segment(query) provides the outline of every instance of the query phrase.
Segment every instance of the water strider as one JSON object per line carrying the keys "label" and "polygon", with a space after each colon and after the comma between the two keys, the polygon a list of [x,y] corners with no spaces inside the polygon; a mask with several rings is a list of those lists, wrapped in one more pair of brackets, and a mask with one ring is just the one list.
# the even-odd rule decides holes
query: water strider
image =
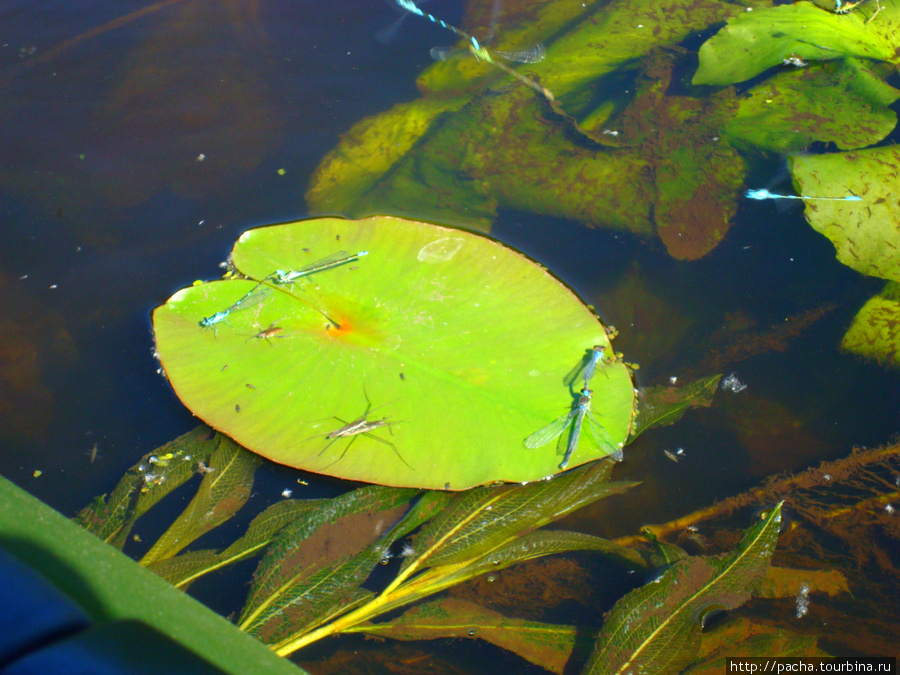
{"label": "water strider", "polygon": [[341,438],[352,438],[338,458],[323,468],[328,468],[342,459],[360,434],[388,446],[409,469],[414,469],[401,455],[393,443],[370,432],[374,430],[386,426],[392,434],[391,422],[385,417],[374,420],[367,420],[368,416],[372,409],[371,402],[366,394],[367,405],[363,414],[354,420],[349,422],[335,416],[338,421],[343,422],[344,426],[324,435],[328,442],[318,455],[324,454],[334,442]]}

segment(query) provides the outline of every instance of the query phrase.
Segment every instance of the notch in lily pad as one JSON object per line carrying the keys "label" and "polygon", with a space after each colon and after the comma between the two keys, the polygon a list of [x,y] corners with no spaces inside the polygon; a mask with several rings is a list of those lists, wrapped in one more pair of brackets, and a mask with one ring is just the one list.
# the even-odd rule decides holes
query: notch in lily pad
{"label": "notch in lily pad", "polygon": [[[242,234],[229,258],[240,277],[204,283],[180,290],[153,314],[158,357],[177,395],[198,417],[256,453],[283,464],[343,478],[395,486],[458,490],[499,481],[524,482],[552,476],[571,446],[570,467],[620,453],[631,427],[636,398],[629,368],[613,357],[593,364],[600,373],[573,383],[571,372],[582,372],[597,348],[614,355],[605,326],[567,287],[525,256],[481,235],[387,216],[357,220],[323,218],[254,229]],[[529,449],[524,440],[557,419],[574,411],[590,383],[592,412],[605,444],[589,433],[573,441],[573,427],[561,434],[560,443]],[[356,257],[296,276],[316,261],[338,259],[342,254]],[[206,329],[199,323],[225,314]]]}

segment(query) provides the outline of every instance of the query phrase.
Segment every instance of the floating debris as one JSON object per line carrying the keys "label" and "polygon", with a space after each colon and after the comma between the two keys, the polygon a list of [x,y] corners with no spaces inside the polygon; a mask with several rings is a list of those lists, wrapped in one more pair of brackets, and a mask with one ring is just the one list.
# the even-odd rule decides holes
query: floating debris
{"label": "floating debris", "polygon": [[667,458],[676,463],[682,458],[686,456],[683,448],[679,447],[674,452],[668,449],[664,449],[664,453]]}
{"label": "floating debris", "polygon": [[215,471],[216,469],[212,467],[207,466],[203,461],[198,461],[197,472],[204,475]]}
{"label": "floating debris", "polygon": [[721,387],[723,390],[730,391],[734,393],[739,393],[746,389],[747,385],[739,380],[735,373],[731,373],[721,381]]}
{"label": "floating debris", "polygon": [[796,616],[798,619],[803,617],[808,613],[809,603],[809,595],[810,587],[805,581],[801,585],[796,598]]}

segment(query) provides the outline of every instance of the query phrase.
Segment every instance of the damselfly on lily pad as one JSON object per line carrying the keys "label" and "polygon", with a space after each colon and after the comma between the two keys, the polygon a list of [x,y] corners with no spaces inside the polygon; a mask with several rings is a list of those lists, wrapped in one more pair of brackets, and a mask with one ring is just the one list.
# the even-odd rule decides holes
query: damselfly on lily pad
{"label": "damselfly on lily pad", "polygon": [[[494,241],[466,232],[396,218],[378,217],[355,221],[326,218],[250,230],[241,236],[230,258],[240,277],[183,288],[153,314],[159,359],[178,396],[200,418],[257,453],[283,464],[345,478],[392,485],[456,490],[496,481],[533,481],[556,473],[566,447],[525,448],[526,438],[576,406],[579,395],[570,373],[587,364],[595,344],[608,355],[591,379],[593,415],[606,433],[603,446],[587,433],[576,445],[568,467],[616,454],[629,433],[635,397],[629,369],[615,357],[603,324],[571,291],[534,262]],[[325,257],[333,263],[299,278],[291,274]]]}

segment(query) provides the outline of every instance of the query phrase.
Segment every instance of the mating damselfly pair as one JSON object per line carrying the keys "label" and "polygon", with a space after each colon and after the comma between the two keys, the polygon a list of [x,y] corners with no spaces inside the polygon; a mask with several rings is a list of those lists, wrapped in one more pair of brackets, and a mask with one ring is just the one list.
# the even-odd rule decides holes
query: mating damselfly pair
{"label": "mating damselfly pair", "polygon": [[[338,267],[355,261],[368,254],[368,250],[350,254],[345,251],[340,251],[336,253],[293,270],[275,270],[260,281],[242,296],[226,308],[200,320],[199,325],[204,328],[212,328],[221,323],[225,322],[232,313],[255,305],[257,301],[262,299],[275,288],[280,289],[313,274]],[[312,307],[332,323],[336,323],[320,309]],[[261,334],[257,337],[268,337]]]}
{"label": "mating damselfly pair", "polygon": [[581,372],[582,385],[577,402],[572,410],[530,435],[525,441],[525,446],[530,449],[539,448],[558,438],[563,437],[563,433],[571,427],[563,460],[559,463],[559,469],[565,469],[579,444],[582,428],[585,421],[596,444],[604,453],[619,462],[623,456],[621,444],[617,444],[606,429],[596,418],[591,408],[593,391],[588,387],[597,369],[603,362],[606,355],[604,345],[595,345],[589,354],[587,364],[576,366],[576,376],[570,379],[577,381],[577,373]]}
{"label": "mating damselfly pair", "polygon": [[[503,60],[522,63],[535,63],[543,60],[545,56],[544,47],[539,44],[534,46],[527,50],[518,52],[508,52],[497,50],[492,51],[478,41],[475,37],[464,31],[447,23],[431,14],[422,10],[411,0],[396,0],[398,6],[410,13],[424,18],[452,32],[466,41],[468,49],[477,60],[486,62],[501,70],[542,95],[549,101],[555,101],[554,96],[551,91],[534,80],[523,75],[506,65]],[[447,52],[442,49],[432,49],[432,56],[441,61]]]}

